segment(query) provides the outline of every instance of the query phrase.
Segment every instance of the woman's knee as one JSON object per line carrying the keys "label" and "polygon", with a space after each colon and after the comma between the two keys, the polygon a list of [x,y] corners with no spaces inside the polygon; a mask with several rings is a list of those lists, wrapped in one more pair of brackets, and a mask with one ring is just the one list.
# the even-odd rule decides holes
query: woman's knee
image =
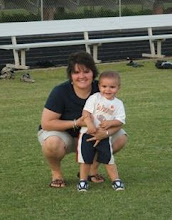
{"label": "woman's knee", "polygon": [[62,139],[56,136],[52,136],[50,137],[49,137],[45,140],[44,141],[42,147],[43,154],[46,156],[61,156],[63,157],[66,153],[65,144]]}
{"label": "woman's knee", "polygon": [[128,136],[124,134],[124,135],[119,136],[115,141],[113,144],[113,149],[114,153],[118,152],[119,151],[126,145],[128,137],[126,137]]}

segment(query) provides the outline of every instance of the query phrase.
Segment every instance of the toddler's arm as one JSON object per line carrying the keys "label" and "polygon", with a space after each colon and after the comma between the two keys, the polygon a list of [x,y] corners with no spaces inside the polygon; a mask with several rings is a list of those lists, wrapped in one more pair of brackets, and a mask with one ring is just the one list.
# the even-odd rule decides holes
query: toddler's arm
{"label": "toddler's arm", "polygon": [[82,114],[84,118],[84,122],[85,122],[88,129],[87,133],[90,134],[92,134],[96,132],[96,128],[93,121],[91,114],[91,113],[85,110],[84,109]]}
{"label": "toddler's arm", "polygon": [[101,122],[100,127],[106,130],[110,128],[111,127],[117,127],[122,125],[123,123],[121,121],[117,120],[105,120]]}

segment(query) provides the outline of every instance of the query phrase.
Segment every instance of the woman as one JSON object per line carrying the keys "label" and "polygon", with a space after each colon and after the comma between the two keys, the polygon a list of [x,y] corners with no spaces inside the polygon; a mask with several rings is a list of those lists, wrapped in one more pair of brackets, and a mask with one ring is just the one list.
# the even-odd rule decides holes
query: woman
{"label": "woman", "polygon": [[[94,79],[98,76],[98,72],[93,59],[91,55],[85,52],[78,52],[71,55],[68,62],[67,73],[69,80],[55,87],[50,94],[46,102],[45,106],[43,110],[41,122],[40,129],[38,133],[38,137],[39,141],[42,146],[42,151],[50,166],[52,174],[52,180],[49,186],[58,188],[65,187],[65,181],[64,181],[60,166],[61,162],[65,155],[72,152],[76,152],[77,140],[79,134],[79,130],[82,125],[84,125],[83,119],[81,116],[83,107],[88,97],[94,93],[98,91],[98,82]],[[108,132],[100,128],[96,133],[94,137],[89,140],[96,140],[98,141],[108,136],[114,134],[113,145],[114,152],[119,151],[125,144],[127,140],[126,134],[124,130],[123,131],[120,126],[114,127],[108,130]],[[98,164],[99,163],[95,162],[92,167],[90,173],[90,180],[94,182],[103,182],[104,178],[97,174]]]}

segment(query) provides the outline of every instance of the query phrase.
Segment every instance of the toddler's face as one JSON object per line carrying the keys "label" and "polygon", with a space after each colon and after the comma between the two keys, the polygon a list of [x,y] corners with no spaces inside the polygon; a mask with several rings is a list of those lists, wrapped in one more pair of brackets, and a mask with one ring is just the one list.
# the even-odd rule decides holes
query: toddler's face
{"label": "toddler's face", "polygon": [[112,78],[102,78],[99,82],[99,88],[101,95],[105,97],[105,98],[110,100],[114,99],[114,98],[116,95],[119,89],[119,86],[117,80]]}

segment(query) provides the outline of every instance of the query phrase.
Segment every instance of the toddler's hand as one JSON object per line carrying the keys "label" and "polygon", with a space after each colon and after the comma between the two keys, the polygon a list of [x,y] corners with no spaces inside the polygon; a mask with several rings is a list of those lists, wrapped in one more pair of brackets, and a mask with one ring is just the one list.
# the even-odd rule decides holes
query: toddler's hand
{"label": "toddler's hand", "polygon": [[111,121],[105,120],[101,122],[100,127],[106,130],[110,128],[112,125]]}
{"label": "toddler's hand", "polygon": [[76,120],[76,124],[78,128],[79,127],[85,126],[84,117],[85,116],[82,116]]}

